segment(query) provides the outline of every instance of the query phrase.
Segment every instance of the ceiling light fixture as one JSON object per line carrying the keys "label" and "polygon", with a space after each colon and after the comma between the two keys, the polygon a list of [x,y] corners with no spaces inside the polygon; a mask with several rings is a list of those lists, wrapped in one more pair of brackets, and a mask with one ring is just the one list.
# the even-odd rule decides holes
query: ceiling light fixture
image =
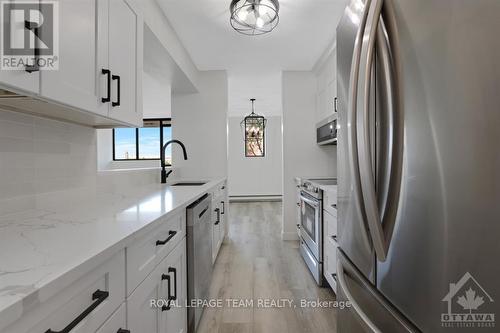
{"label": "ceiling light fixture", "polygon": [[232,0],[230,6],[231,17],[230,20],[231,26],[240,33],[247,35],[260,35],[271,32],[277,25],[279,21],[279,4],[278,0]]}

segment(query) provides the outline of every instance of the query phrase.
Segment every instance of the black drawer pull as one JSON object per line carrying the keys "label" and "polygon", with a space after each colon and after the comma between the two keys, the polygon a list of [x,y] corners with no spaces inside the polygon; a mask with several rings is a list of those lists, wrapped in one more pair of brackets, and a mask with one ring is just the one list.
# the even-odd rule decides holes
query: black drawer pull
{"label": "black drawer pull", "polygon": [[208,207],[206,208],[199,214],[199,218],[201,218],[205,213],[208,209]]}
{"label": "black drawer pull", "polygon": [[222,206],[222,210],[221,214],[225,214],[225,202],[223,201],[221,201]]}
{"label": "black drawer pull", "polygon": [[215,223],[214,224],[214,225],[218,225],[220,222],[220,209],[218,208],[216,208],[215,211],[217,214],[217,218]]}
{"label": "black drawer pull", "polygon": [[92,300],[96,302],[94,302],[75,319],[67,326],[61,331],[53,331],[51,328],[44,333],[68,333],[80,323],[84,319],[96,308],[105,300],[109,297],[109,292],[105,291],[102,291],[98,289],[92,295]]}
{"label": "black drawer pull", "polygon": [[170,276],[171,275],[166,274],[162,274],[161,279],[163,280],[161,281],[167,280],[167,305],[163,305],[161,309],[161,311],[166,311],[170,310],[171,306],[170,307],[171,295]]}
{"label": "black drawer pull", "polygon": [[102,103],[106,103],[111,101],[111,71],[108,69],[104,69],[104,67],[101,71],[102,75],[106,75],[107,77],[107,97],[103,98],[101,98]]}
{"label": "black drawer pull", "polygon": [[337,282],[337,275],[338,274],[334,273],[332,275],[333,280],[336,282]]}
{"label": "black drawer pull", "polygon": [[169,236],[164,240],[163,241],[159,240],[156,241],[156,246],[159,246],[164,245],[174,237],[177,233],[177,231],[174,231],[170,230],[169,232]]}
{"label": "black drawer pull", "polygon": [[175,294],[176,295],[170,296],[170,298],[171,300],[176,301],[177,299],[177,275],[176,268],[172,267],[169,267],[168,270],[169,273],[173,273],[174,288]]}
{"label": "black drawer pull", "polygon": [[116,106],[120,106],[121,100],[121,80],[120,76],[116,75],[112,75],[112,81],[117,80],[117,100],[116,102],[112,102],[112,106],[114,107]]}
{"label": "black drawer pull", "polygon": [[118,333],[130,333],[130,330],[128,330],[120,328],[117,332]]}
{"label": "black drawer pull", "polygon": [[331,207],[337,209],[337,204],[331,204]]}
{"label": "black drawer pull", "polygon": [[338,240],[337,242],[337,236],[336,235],[332,235],[331,237],[337,244]]}

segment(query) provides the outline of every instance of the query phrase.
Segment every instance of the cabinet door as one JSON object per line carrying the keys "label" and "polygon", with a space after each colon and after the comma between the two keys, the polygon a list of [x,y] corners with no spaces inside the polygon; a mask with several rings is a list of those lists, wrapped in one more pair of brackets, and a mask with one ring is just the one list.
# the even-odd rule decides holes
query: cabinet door
{"label": "cabinet door", "polygon": [[168,280],[162,280],[163,273],[159,266],[137,287],[137,288],[127,300],[127,311],[128,329],[132,332],[165,333],[165,311],[163,311],[161,307],[151,306],[151,300],[167,300],[167,292],[168,288],[167,284]]}
{"label": "cabinet door", "polygon": [[91,0],[65,0],[59,2],[59,70],[41,71],[41,95],[51,100],[94,113],[106,115],[108,105],[101,102],[100,86],[98,82],[101,77],[101,70],[98,66],[97,60],[102,52],[106,53],[106,49],[98,46],[98,36],[99,18],[105,19],[107,14],[105,1]]}
{"label": "cabinet door", "polygon": [[[39,94],[39,71],[29,73],[23,70],[0,70],[0,83],[7,88],[11,88],[18,89],[35,94]],[[24,16],[22,11],[17,14],[10,12],[10,24],[11,32],[10,36],[11,38],[10,43],[12,47],[17,47],[25,44],[25,39]],[[20,3],[23,1],[16,0],[9,3],[3,3],[0,5],[5,6],[3,11],[9,11],[15,3]],[[34,58],[35,52],[34,48],[25,56]],[[34,36],[30,35],[30,39]]]}
{"label": "cabinet door", "polygon": [[220,216],[221,218],[220,209],[220,205],[218,201],[214,200],[212,207],[213,207],[212,229],[212,262],[214,263],[216,259],[218,253],[220,242]]}
{"label": "cabinet door", "polygon": [[170,333],[185,333],[187,330],[187,310],[186,306],[187,298],[187,270],[186,245],[185,240],[179,243],[166,259],[163,264],[163,271],[170,276],[171,290],[171,295],[173,299],[173,303],[169,310],[165,311],[165,332]]}
{"label": "cabinet door", "polygon": [[140,121],[142,117],[141,83],[142,79],[142,39],[143,24],[141,18],[134,8],[130,6],[129,2],[124,0],[109,0],[109,59],[112,76],[112,99],[108,117],[119,120],[132,124],[140,125]]}

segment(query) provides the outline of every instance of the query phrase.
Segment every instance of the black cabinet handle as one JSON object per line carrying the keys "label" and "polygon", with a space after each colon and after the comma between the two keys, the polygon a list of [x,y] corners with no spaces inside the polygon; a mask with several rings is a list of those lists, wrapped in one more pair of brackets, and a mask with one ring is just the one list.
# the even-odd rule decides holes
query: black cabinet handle
{"label": "black cabinet handle", "polygon": [[338,236],[334,235],[330,237],[337,243],[338,241],[337,242],[337,237]]}
{"label": "black cabinet handle", "polygon": [[334,99],[334,112],[338,112],[337,106],[338,100],[338,99],[336,96]]}
{"label": "black cabinet handle", "polygon": [[169,232],[169,236],[164,240],[157,240],[156,242],[156,246],[159,246],[164,245],[174,237],[177,233],[177,231],[174,231],[170,230]]}
{"label": "black cabinet handle", "polygon": [[25,71],[29,73],[38,72],[40,69],[38,65],[39,53],[39,44],[38,40],[39,32],[39,27],[38,23],[25,20],[24,25],[25,29],[28,30],[33,31],[36,37],[35,38],[34,43],[35,41],[34,56],[34,64],[32,65],[26,65],[25,67]]}
{"label": "black cabinet handle", "polygon": [[44,333],[68,333],[74,328],[94,310],[98,306],[105,300],[109,297],[109,292],[105,291],[102,291],[98,289],[92,295],[92,300],[95,301],[67,326],[63,330],[59,331],[53,331],[51,328]]}
{"label": "black cabinet handle", "polygon": [[214,225],[218,225],[220,222],[220,209],[218,208],[216,208],[215,211],[217,214],[217,219],[215,223],[214,224]]}
{"label": "black cabinet handle", "polygon": [[332,275],[333,280],[336,282],[337,282],[337,275],[338,274],[334,273]]}
{"label": "black cabinet handle", "polygon": [[175,295],[169,297],[170,300],[176,301],[177,299],[177,273],[176,268],[172,267],[169,267],[168,270],[169,273],[173,273],[173,279]]}
{"label": "black cabinet handle", "polygon": [[112,75],[112,81],[117,80],[117,100],[116,102],[112,102],[112,106],[114,107],[116,106],[120,106],[121,96],[121,83],[120,85],[121,79],[119,75]]}
{"label": "black cabinet handle", "polygon": [[128,330],[120,328],[117,332],[118,333],[130,333],[130,330]]}
{"label": "black cabinet handle", "polygon": [[166,311],[170,310],[171,306],[170,305],[171,295],[170,276],[171,275],[166,274],[162,274],[161,279],[163,280],[161,281],[167,280],[167,305],[163,305],[161,309],[162,311]]}
{"label": "black cabinet handle", "polygon": [[102,103],[106,103],[111,101],[111,71],[108,69],[104,69],[104,67],[101,71],[102,75],[106,75],[107,77],[107,97],[103,98],[101,98]]}
{"label": "black cabinet handle", "polygon": [[337,204],[331,204],[331,207],[337,209]]}
{"label": "black cabinet handle", "polygon": [[225,188],[225,186],[223,186],[222,185],[221,190],[224,190]]}
{"label": "black cabinet handle", "polygon": [[223,201],[221,201],[222,206],[222,210],[221,214],[225,214],[225,202]]}

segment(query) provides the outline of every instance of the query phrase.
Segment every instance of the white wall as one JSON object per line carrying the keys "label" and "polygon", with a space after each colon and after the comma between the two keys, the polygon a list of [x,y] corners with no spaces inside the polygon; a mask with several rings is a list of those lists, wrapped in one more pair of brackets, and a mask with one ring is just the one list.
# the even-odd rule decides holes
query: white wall
{"label": "white wall", "polygon": [[[281,72],[260,71],[256,68],[249,72],[229,72],[228,83],[229,113],[228,124],[228,179],[230,196],[282,196],[282,121]],[[239,125],[242,119],[251,112],[250,98],[256,98],[255,109],[258,114],[263,115],[268,119],[268,125],[266,131],[266,156],[262,158],[245,158],[244,153],[244,139],[243,132]]]}
{"label": "white wall", "polygon": [[189,160],[184,160],[179,146],[173,145],[173,163],[175,170],[171,177],[178,177],[201,180],[218,177],[227,177],[227,116],[228,92],[227,76],[225,71],[208,71],[200,72],[198,84],[199,92],[195,94],[173,95],[172,100],[172,136],[185,144]]}
{"label": "white wall", "polygon": [[283,181],[284,195],[283,214],[284,218],[282,235],[282,239],[296,239],[296,203],[295,199],[296,191],[294,180],[296,176],[311,177],[336,177],[336,146],[318,146],[316,142],[315,101],[317,82],[314,73],[310,72],[284,71],[282,75],[283,105],[283,140],[284,174]]}
{"label": "white wall", "polygon": [[243,117],[228,117],[228,155],[229,159],[228,168],[228,180],[229,196],[233,197],[258,196],[282,196],[282,125],[281,116],[275,116],[267,117],[267,125],[265,135],[265,157],[245,157],[244,131],[240,126]]}

